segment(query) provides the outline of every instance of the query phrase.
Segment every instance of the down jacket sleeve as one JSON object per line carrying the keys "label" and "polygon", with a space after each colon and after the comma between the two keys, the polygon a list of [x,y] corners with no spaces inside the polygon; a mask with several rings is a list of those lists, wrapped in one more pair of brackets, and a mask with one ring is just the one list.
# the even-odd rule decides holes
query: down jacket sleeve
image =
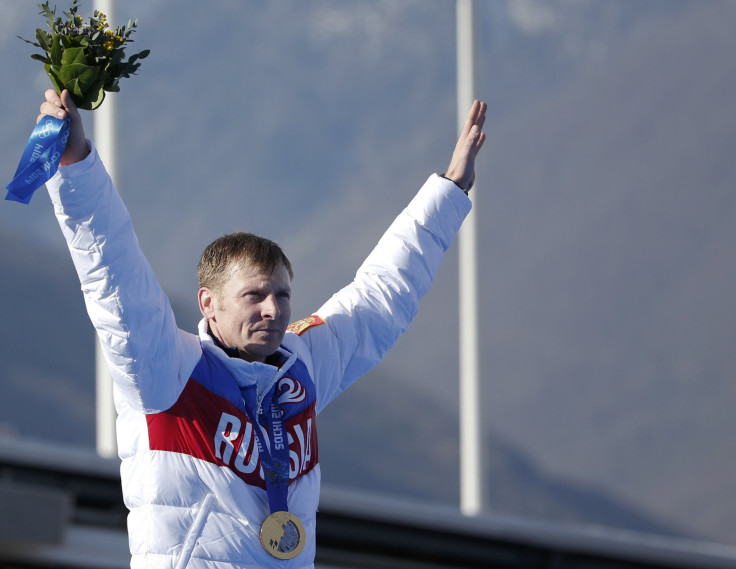
{"label": "down jacket sleeve", "polygon": [[69,248],[80,282],[89,316],[96,330],[116,388],[116,404],[127,404],[141,413],[167,409],[176,399],[201,353],[196,337],[178,330],[168,299],[159,285],[150,266],[141,251],[127,211],[93,146],[89,143],[92,151],[85,160],[59,169],[47,185],[57,218]]}
{"label": "down jacket sleeve", "polygon": [[433,174],[404,211],[397,217],[359,269],[353,282],[338,292],[316,312],[327,324],[311,328],[302,336],[311,351],[317,389],[317,408],[318,412],[347,387],[379,362],[406,329],[418,310],[418,303],[427,291],[447,250],[471,207],[470,199],[452,182]]}

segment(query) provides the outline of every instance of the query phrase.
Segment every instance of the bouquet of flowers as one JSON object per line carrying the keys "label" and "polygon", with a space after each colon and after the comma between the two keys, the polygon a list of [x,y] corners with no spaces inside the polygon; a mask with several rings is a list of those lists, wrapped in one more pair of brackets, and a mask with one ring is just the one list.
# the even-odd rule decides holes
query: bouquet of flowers
{"label": "bouquet of flowers", "polygon": [[40,28],[36,30],[36,42],[19,38],[43,50],[44,54],[33,54],[30,58],[41,61],[57,92],[68,89],[78,108],[89,110],[99,107],[105,96],[105,92],[118,92],[120,78],[129,77],[136,72],[141,65],[139,61],[149,55],[150,50],[144,50],[125,60],[125,46],[133,41],[130,36],[136,31],[137,21],[129,21],[127,25],[113,29],[109,27],[106,15],[96,10],[87,24],[78,13],[78,0],[72,0],[70,10],[63,12],[65,19],[56,15],[56,7],[50,9],[48,1],[38,5],[46,19],[50,32]]}

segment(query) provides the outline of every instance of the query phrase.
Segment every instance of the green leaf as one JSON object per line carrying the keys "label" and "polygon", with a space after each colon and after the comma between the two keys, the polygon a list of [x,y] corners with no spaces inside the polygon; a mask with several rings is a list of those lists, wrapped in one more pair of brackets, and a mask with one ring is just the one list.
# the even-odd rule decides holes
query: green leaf
{"label": "green leaf", "polygon": [[109,59],[108,70],[120,64],[124,56],[124,50],[120,49],[116,49],[112,55]]}
{"label": "green leaf", "polygon": [[37,6],[42,10],[38,13],[45,17],[50,26],[53,22],[55,18],[55,13],[56,7],[51,11],[48,1]]}
{"label": "green leaf", "polygon": [[33,54],[29,57],[32,59],[40,61],[46,64],[51,64],[51,60],[46,57],[46,56],[38,54]]}
{"label": "green leaf", "polygon": [[51,42],[51,48],[48,52],[49,56],[51,60],[53,65],[60,65],[61,61],[62,51],[63,51],[59,35],[53,35]]}
{"label": "green leaf", "polygon": [[106,75],[100,72],[99,68],[79,63],[74,63],[61,67],[51,66],[47,71],[58,92],[64,89],[69,90],[77,106],[82,109],[91,110],[100,105],[105,95],[100,92],[106,80]]}
{"label": "green leaf", "polygon": [[[93,110],[100,106],[104,100],[105,96],[105,92],[102,88],[98,88],[94,93],[91,93],[87,100],[84,102],[85,106],[79,107],[88,110]],[[88,109],[86,105],[90,106]]]}
{"label": "green leaf", "polygon": [[60,35],[61,45],[65,50],[79,46],[78,45],[78,40],[76,36]]}
{"label": "green leaf", "polygon": [[119,82],[119,78],[117,77],[110,81],[104,86],[104,90],[110,92],[118,92],[120,91]]}
{"label": "green leaf", "polygon": [[58,77],[55,72],[53,66],[47,64],[44,67],[54,87],[58,94],[62,92],[64,88],[63,84]]}
{"label": "green leaf", "polygon": [[66,66],[74,64],[81,64],[90,65],[91,62],[88,60],[86,50],[82,47],[72,47],[64,50],[61,59],[61,65]]}
{"label": "green leaf", "polygon": [[133,63],[139,59],[143,59],[147,57],[150,53],[150,50],[144,50],[139,53],[133,55],[129,58],[128,63]]}
{"label": "green leaf", "polygon": [[43,29],[37,28],[36,31],[36,39],[38,43],[38,47],[41,47],[45,51],[49,51],[50,45],[51,35]]}
{"label": "green leaf", "polygon": [[30,41],[20,36],[15,36],[19,39],[20,39],[25,42],[36,47],[40,48],[43,47],[38,44],[38,43]]}
{"label": "green leaf", "polygon": [[55,69],[55,72],[60,79],[70,90],[73,94],[82,95],[98,81],[100,74],[100,70],[96,67],[87,65],[83,63],[71,63]]}

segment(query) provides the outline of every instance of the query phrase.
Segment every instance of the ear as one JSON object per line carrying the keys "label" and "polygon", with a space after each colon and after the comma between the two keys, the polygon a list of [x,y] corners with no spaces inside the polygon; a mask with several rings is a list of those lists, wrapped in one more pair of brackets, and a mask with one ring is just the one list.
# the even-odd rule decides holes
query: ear
{"label": "ear", "polygon": [[200,311],[205,318],[210,319],[214,319],[215,313],[215,305],[216,301],[214,293],[208,288],[204,287],[199,289],[198,294],[198,300]]}

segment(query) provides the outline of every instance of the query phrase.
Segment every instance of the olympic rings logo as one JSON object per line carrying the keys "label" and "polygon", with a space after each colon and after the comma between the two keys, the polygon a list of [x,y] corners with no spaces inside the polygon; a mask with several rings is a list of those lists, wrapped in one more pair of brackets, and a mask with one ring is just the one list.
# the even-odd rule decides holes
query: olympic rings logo
{"label": "olympic rings logo", "polygon": [[37,131],[37,136],[42,139],[46,138],[54,133],[55,129],[54,123],[48,118],[44,124],[43,124],[42,128]]}

